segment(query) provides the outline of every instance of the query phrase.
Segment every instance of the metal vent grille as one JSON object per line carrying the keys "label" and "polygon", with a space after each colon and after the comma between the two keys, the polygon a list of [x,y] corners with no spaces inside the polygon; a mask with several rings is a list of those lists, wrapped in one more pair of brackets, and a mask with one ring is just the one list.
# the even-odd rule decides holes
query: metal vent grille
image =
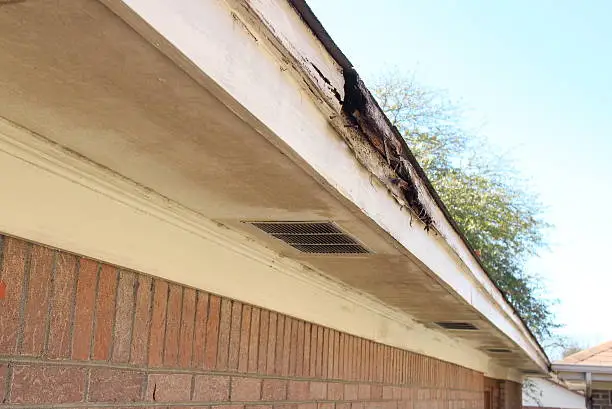
{"label": "metal vent grille", "polygon": [[471,323],[467,322],[436,322],[435,324],[445,329],[450,330],[472,331],[479,330],[476,326]]}
{"label": "metal vent grille", "polygon": [[492,353],[511,353],[512,351],[506,348],[498,348],[494,347],[496,348],[487,348],[486,351]]}
{"label": "metal vent grille", "polygon": [[332,223],[326,222],[250,222],[250,224],[293,247],[301,252],[313,254],[360,254],[369,253],[369,251],[354,239],[342,231]]}

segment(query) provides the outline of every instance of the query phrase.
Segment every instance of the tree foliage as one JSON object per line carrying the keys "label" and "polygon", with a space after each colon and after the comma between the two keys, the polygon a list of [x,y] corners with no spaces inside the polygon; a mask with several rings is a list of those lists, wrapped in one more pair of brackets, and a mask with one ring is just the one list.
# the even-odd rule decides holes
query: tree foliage
{"label": "tree foliage", "polygon": [[440,93],[421,86],[412,78],[390,73],[378,79],[373,88],[380,105],[395,126],[399,129],[454,219],[461,228],[470,244],[480,255],[481,260],[491,276],[536,336],[542,340],[551,336],[551,330],[556,327],[550,308],[550,303],[539,296],[541,288],[537,277],[528,273],[525,268],[526,261],[546,245],[544,233],[548,226],[542,218],[542,207],[536,195],[529,191],[511,164],[491,150],[484,139],[467,131],[461,125],[462,112]]}

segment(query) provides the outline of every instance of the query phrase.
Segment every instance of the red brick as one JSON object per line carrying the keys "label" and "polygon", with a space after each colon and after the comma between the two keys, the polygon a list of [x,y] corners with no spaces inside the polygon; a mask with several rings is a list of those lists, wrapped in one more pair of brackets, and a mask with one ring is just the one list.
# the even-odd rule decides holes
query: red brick
{"label": "red brick", "polygon": [[62,404],[83,402],[84,396],[86,372],[84,368],[72,367],[40,366],[34,365],[15,365],[13,368],[13,378],[11,390],[10,403],[19,404]]}
{"label": "red brick", "polygon": [[148,377],[147,388],[145,400],[149,401],[164,402],[185,402],[190,400],[191,393],[192,375],[190,374],[165,374],[150,374]]}
{"label": "red brick", "polygon": [[231,401],[257,401],[261,400],[262,394],[262,380],[254,378],[232,377],[231,384]]}
{"label": "red brick", "polygon": [[401,400],[402,398],[402,388],[398,386],[394,386],[393,389],[393,394],[392,398],[395,400]]}
{"label": "red brick", "polygon": [[274,374],[279,375],[283,373],[283,361],[284,339],[285,316],[281,314],[277,314],[277,322],[275,359]]}
{"label": "red brick", "polygon": [[341,403],[337,402],[335,405],[335,409],[351,409],[351,403]]}
{"label": "red brick", "polygon": [[344,399],[347,400],[357,400],[358,398],[358,385],[356,384],[345,384],[344,387]]}
{"label": "red brick", "polygon": [[243,305],[242,312],[240,335],[240,342],[238,358],[238,371],[244,373],[248,371],[249,355],[250,338],[251,320],[251,306],[247,305]]}
{"label": "red brick", "polygon": [[209,311],[209,317],[207,323],[205,358],[205,363],[204,367],[207,369],[212,369],[216,367],[218,348],[218,343],[220,320],[220,316],[221,298],[210,294]]}
{"label": "red brick", "polygon": [[261,310],[260,317],[259,342],[258,348],[257,369],[257,373],[268,373],[267,368],[267,353],[268,347],[269,325],[270,316],[269,311],[265,310]]}
{"label": "red brick", "polygon": [[89,401],[94,402],[134,402],[142,399],[141,393],[142,387],[145,377],[145,373],[105,368],[92,368],[90,373],[89,390]]}
{"label": "red brick", "polygon": [[371,398],[371,388],[369,384],[359,384],[358,389],[358,399],[361,400],[370,400]]}
{"label": "red brick", "polygon": [[336,401],[343,400],[344,398],[344,384],[340,383],[329,383],[328,386],[328,395],[327,399]]}
{"label": "red brick", "polygon": [[262,400],[267,401],[281,401],[287,399],[287,380],[277,379],[264,379],[262,387]]}
{"label": "red brick", "polygon": [[316,382],[312,381],[314,382],[310,382],[309,391],[309,395],[311,400],[326,400],[327,398],[327,383],[323,382]]}
{"label": "red brick", "polygon": [[[49,315],[49,293],[51,286],[51,278],[53,266],[54,254],[53,250],[43,246],[33,245],[30,263],[27,298],[24,311],[24,318],[23,339],[21,349],[21,353],[27,355],[42,356],[44,351],[46,334]],[[92,291],[95,291],[95,280],[94,282]],[[0,326],[2,326],[2,319],[0,316]],[[91,326],[92,319],[90,317],[89,322]]]}
{"label": "red brick", "polygon": [[296,349],[296,353],[297,357],[296,362],[296,374],[298,377],[307,376],[305,373],[305,362],[308,362],[308,358],[306,358],[306,353],[305,340],[309,340],[309,338],[306,338],[306,326],[303,321],[299,321],[298,324],[297,334]]}
{"label": "red brick", "polygon": [[94,340],[92,358],[95,360],[105,360],[109,359],[112,340],[115,301],[117,280],[117,271],[115,267],[103,264],[100,269],[95,311]]}
{"label": "red brick", "polygon": [[47,354],[49,358],[66,358],[70,357],[72,340],[72,311],[74,304],[77,260],[75,256],[62,252],[58,252],[56,259],[55,273],[53,283],[53,293],[51,297],[51,310]]}
{"label": "red brick", "polygon": [[244,409],[273,409],[273,406],[268,404],[259,404],[255,405],[245,405]]}
{"label": "red brick", "polygon": [[310,392],[309,382],[305,381],[297,381],[291,380],[288,382],[287,395],[287,399],[293,401],[308,400]]}
{"label": "red brick", "polygon": [[334,409],[334,403],[318,403],[317,408],[320,409]]}
{"label": "red brick", "polygon": [[291,347],[291,335],[293,331],[294,320],[290,317],[286,317],[284,325],[283,345],[282,360],[281,373],[284,377],[290,375],[290,369]]}
{"label": "red brick", "polygon": [[212,406],[211,409],[244,409],[245,405],[233,404],[231,405],[222,405]]}
{"label": "red brick", "polygon": [[20,312],[23,294],[26,262],[30,252],[30,246],[23,241],[14,238],[2,236],[3,254],[3,263],[0,278],[6,286],[5,298],[0,298],[0,338],[0,354],[14,354],[17,350],[17,344],[20,325]]}
{"label": "red brick", "polygon": [[295,409],[317,409],[317,404],[315,403],[300,403],[295,406]]}
{"label": "red brick", "polygon": [[228,349],[228,370],[236,372],[238,368],[239,354],[240,342],[242,310],[242,303],[237,301],[233,301],[231,310],[231,314],[230,335]]}
{"label": "red brick", "polygon": [[380,400],[383,398],[383,394],[382,385],[377,384],[373,384],[372,386],[371,384],[371,399],[376,400]]}
{"label": "red brick", "polygon": [[143,365],[147,363],[150,324],[151,320],[152,280],[149,276],[138,275],[136,297],[134,320],[132,332],[132,341],[130,357],[130,363],[137,365]]}
{"label": "red brick", "polygon": [[196,290],[189,288],[183,288],[183,296],[181,320],[179,339],[178,363],[180,367],[186,368],[191,367],[193,350],[194,330],[194,325],[196,305]]}
{"label": "red brick", "polygon": [[150,336],[148,355],[148,365],[156,367],[161,366],[163,362],[164,340],[166,324],[166,316],[168,292],[169,288],[167,282],[159,279],[154,279],[153,284],[153,301],[151,317]]}
{"label": "red brick", "polygon": [[[289,352],[289,376],[295,376],[297,371],[298,351],[298,336],[299,322],[292,319],[291,322],[290,343]],[[303,350],[299,352],[299,357],[302,358],[303,356]],[[303,326],[302,331],[303,333]]]}
{"label": "red brick", "polygon": [[198,290],[196,298],[196,307],[195,320],[192,363],[194,368],[203,368],[204,366],[205,349],[206,341],[206,322],[208,318],[208,306],[209,298],[208,294]]}
{"label": "red brick", "polygon": [[269,316],[268,335],[268,341],[266,359],[267,357],[266,368],[266,374],[275,374],[275,362],[277,343],[277,314],[274,312],[270,312]]}
{"label": "red brick", "polygon": [[351,405],[351,409],[366,409],[366,405],[365,402],[352,402]]}
{"label": "red brick", "polygon": [[79,260],[79,265],[77,279],[77,287],[75,300],[74,327],[72,343],[72,358],[78,360],[87,360],[90,356],[91,341],[93,329],[93,317],[95,301],[95,292],[97,283],[98,269],[98,262],[88,259],[83,258]]}
{"label": "red brick", "polygon": [[115,315],[114,336],[112,358],[113,362],[128,362],[131,348],[134,306],[134,301],[136,286],[136,275],[132,272],[122,270],[119,274],[119,280]]}
{"label": "red brick", "polygon": [[383,386],[382,395],[383,399],[388,400],[389,400],[393,398],[393,387],[391,386]]}
{"label": "red brick", "polygon": [[182,308],[182,289],[180,286],[170,283],[169,288],[168,302],[166,316],[166,328],[164,350],[164,366],[177,366],[178,362],[179,337],[180,331]]}
{"label": "red brick", "polygon": [[259,341],[259,335],[260,323],[261,311],[259,308],[253,307],[251,313],[250,331],[249,338],[248,357],[248,361],[247,372],[257,372],[258,359]]}
{"label": "red brick", "polygon": [[6,364],[0,364],[0,403],[1,403],[5,402],[6,390],[6,385],[8,373],[8,368]]}
{"label": "red brick", "polygon": [[194,401],[209,402],[220,402],[229,401],[230,391],[230,378],[227,376],[201,375],[195,377]]}

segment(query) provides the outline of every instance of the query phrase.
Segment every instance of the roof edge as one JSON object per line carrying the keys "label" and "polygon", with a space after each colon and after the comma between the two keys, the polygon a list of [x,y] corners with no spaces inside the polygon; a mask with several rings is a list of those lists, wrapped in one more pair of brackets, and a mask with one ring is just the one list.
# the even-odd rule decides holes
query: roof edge
{"label": "roof edge", "polygon": [[[412,167],[416,174],[423,182],[427,190],[450,225],[459,236],[473,258],[486,274],[504,300],[510,307],[546,359],[550,369],[550,361],[539,341],[503,291],[499,287],[483,264],[461,229],[452,217],[427,176],[396,127],[392,125],[369,90],[359,77],[351,62],[340,49],[323,26],[305,0],[287,0],[328,52],[342,68],[345,79],[345,100],[342,104],[344,110],[347,114],[366,99],[369,106],[373,107],[378,112],[364,111],[365,117],[359,118],[356,122],[366,122],[366,127],[373,126],[366,135],[370,138],[370,142],[380,153],[381,149],[373,138],[381,139],[383,135],[392,135],[400,163],[405,161]],[[421,213],[422,209],[419,204],[414,202],[412,187],[414,183],[413,178],[408,169],[404,169],[404,172],[397,172],[401,180],[399,184],[408,195],[407,199],[411,206],[416,205],[413,209],[425,224],[429,227],[428,213]],[[383,140],[382,142],[383,149],[388,149]],[[375,119],[385,118],[383,123]],[[388,129],[375,129],[382,126]],[[354,115],[355,110],[348,115]],[[408,185],[402,187],[403,182]],[[377,118],[372,118],[373,113]],[[354,92],[360,92],[360,96]],[[349,102],[347,107],[347,98]]]}

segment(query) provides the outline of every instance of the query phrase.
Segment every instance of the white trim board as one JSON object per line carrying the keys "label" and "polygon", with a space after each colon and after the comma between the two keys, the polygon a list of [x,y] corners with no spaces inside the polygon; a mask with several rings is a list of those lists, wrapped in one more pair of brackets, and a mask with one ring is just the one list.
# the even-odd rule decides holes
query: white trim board
{"label": "white trim board", "polygon": [[419,325],[408,315],[390,308],[366,295],[351,290],[342,285],[277,254],[245,237],[197,214],[143,187],[4,120],[0,121],[0,187],[8,199],[0,201],[0,231],[9,234],[206,290],[389,345],[420,353],[479,371],[490,377],[520,381],[521,377],[517,372],[495,365],[487,355],[463,342]]}
{"label": "white trim board", "polygon": [[337,111],[338,106],[315,93],[303,83],[316,84],[319,80],[311,78],[311,74],[290,63],[301,58],[315,62],[335,88],[342,89],[343,79],[337,65],[286,1],[268,0],[213,0],[209,1],[185,0],[179,3],[160,0],[102,0],[111,9],[247,122],[277,145],[287,145],[303,163],[314,172],[313,177],[320,179],[353,204],[417,258],[442,281],[524,351],[543,373],[548,371],[548,359],[521,321],[470,253],[463,242],[438,209],[433,211],[441,236],[430,235],[419,226],[410,211],[400,206],[384,185],[372,180],[372,176],[356,159],[354,154],[330,124],[329,114]]}

